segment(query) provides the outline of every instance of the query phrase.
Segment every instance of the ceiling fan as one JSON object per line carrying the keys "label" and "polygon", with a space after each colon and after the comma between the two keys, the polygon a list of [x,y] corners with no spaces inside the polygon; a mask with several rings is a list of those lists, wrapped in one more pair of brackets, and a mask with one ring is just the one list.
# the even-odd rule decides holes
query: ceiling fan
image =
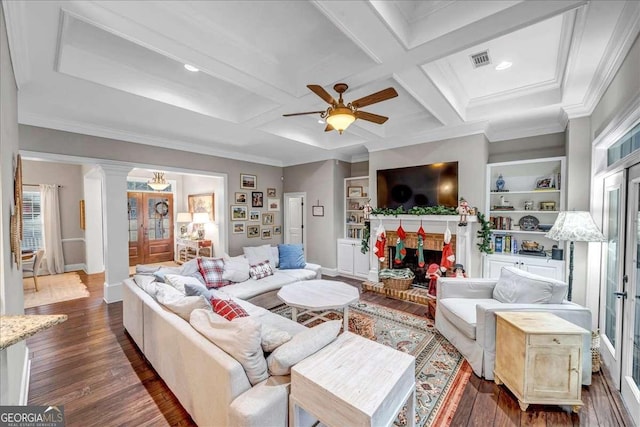
{"label": "ceiling fan", "polygon": [[321,118],[326,120],[327,124],[325,131],[337,130],[341,134],[352,123],[357,119],[369,121],[378,124],[382,124],[388,120],[388,117],[362,111],[359,108],[390,99],[399,96],[395,89],[391,87],[355,100],[345,105],[343,101],[342,94],[348,89],[348,85],[344,83],[338,83],[334,85],[334,89],[339,95],[338,102],[322,87],[318,85],[307,85],[308,88],[330,105],[326,110],[308,112],[285,114],[282,116],[286,117],[311,114],[320,114]]}

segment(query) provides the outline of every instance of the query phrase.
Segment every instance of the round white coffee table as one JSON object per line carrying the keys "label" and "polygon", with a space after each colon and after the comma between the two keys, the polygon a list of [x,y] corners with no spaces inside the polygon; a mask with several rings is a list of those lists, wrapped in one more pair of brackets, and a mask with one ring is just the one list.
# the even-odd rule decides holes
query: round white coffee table
{"label": "round white coffee table", "polygon": [[[303,322],[305,325],[316,319],[331,320],[324,316],[329,313],[329,310],[343,310],[343,321],[344,331],[348,331],[348,308],[350,304],[359,300],[359,292],[357,288],[342,282],[326,280],[309,280],[299,282],[292,284],[283,286],[277,294],[279,299],[292,308],[292,320],[297,321],[298,315],[316,312],[321,313],[313,314],[311,318]],[[303,310],[298,313],[298,309]]]}

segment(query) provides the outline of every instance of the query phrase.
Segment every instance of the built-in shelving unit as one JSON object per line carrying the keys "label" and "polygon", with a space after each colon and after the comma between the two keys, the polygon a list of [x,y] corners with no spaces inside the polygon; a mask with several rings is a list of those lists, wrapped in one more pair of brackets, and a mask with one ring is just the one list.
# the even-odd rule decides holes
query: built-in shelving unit
{"label": "built-in shelving unit", "polygon": [[[485,256],[483,272],[484,277],[492,277],[499,273],[499,266],[509,265],[511,255],[513,264],[521,268],[527,264],[537,264],[541,261],[555,268],[548,275],[558,279],[564,276],[564,262],[546,263],[553,244],[559,243],[544,237],[555,221],[559,212],[566,209],[564,184],[565,176],[565,156],[508,162],[487,164],[485,216],[493,224],[492,241],[495,254]],[[532,256],[522,252],[522,241],[529,241],[537,243],[539,248],[544,248],[548,256]],[[497,184],[501,175],[503,182]]]}
{"label": "built-in shelving unit", "polygon": [[364,206],[370,200],[369,191],[369,176],[367,176],[345,178],[344,183],[344,195],[345,199],[344,220],[345,225],[344,230],[344,239],[352,239],[361,240],[365,223],[364,214]]}

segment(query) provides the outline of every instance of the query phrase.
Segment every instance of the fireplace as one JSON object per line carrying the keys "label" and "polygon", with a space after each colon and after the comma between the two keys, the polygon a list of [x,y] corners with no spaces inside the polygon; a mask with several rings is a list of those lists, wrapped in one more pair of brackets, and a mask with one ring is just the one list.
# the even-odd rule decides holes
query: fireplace
{"label": "fireplace", "polygon": [[[440,233],[426,233],[423,243],[423,254],[425,263],[424,267],[418,267],[418,255],[417,251],[418,241],[418,236],[416,232],[406,232],[405,246],[406,254],[401,264],[394,263],[396,252],[395,244],[397,240],[397,234],[395,230],[387,232],[387,256],[382,264],[382,268],[409,268],[415,275],[414,284],[428,284],[429,280],[425,277],[428,266],[433,263],[440,264],[442,256],[442,248],[444,244],[444,234]],[[452,236],[450,244],[454,249],[456,244],[456,237]]]}
{"label": "fireplace", "polygon": [[[368,280],[375,283],[379,282],[378,273],[380,269],[389,268],[394,268],[393,261],[395,254],[395,246],[397,239],[397,229],[401,224],[406,233],[405,247],[415,260],[405,258],[405,263],[410,262],[417,264],[417,257],[415,253],[417,246],[417,231],[422,224],[426,234],[423,244],[425,252],[425,268],[432,261],[440,265],[441,253],[444,243],[444,231],[448,226],[452,233],[451,245],[456,257],[455,263],[463,264],[469,277],[480,274],[476,265],[478,257],[472,257],[473,234],[475,234],[474,227],[477,222],[476,216],[469,216],[467,219],[469,226],[458,226],[458,217],[451,215],[426,215],[422,216],[412,215],[371,215],[371,234],[370,247],[374,248],[376,239],[375,232],[377,225],[381,223],[385,230],[387,247],[385,251],[385,262],[379,262],[371,250],[371,267]],[[415,275],[422,281],[424,276],[419,269]]]}

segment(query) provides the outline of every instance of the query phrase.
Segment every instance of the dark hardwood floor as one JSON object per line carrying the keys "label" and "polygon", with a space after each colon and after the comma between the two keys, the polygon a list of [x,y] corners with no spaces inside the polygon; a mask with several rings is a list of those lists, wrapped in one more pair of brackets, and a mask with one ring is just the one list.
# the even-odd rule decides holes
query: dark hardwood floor
{"label": "dark hardwood floor", "polygon": [[[68,321],[27,339],[31,360],[29,404],[40,405],[64,405],[67,426],[191,426],[195,424],[162,380],[145,360],[132,341],[124,331],[122,323],[122,303],[106,304],[103,300],[103,275],[80,276],[90,289],[91,297],[27,309],[27,314],[44,314],[63,313],[69,316]],[[632,426],[629,416],[623,407],[619,394],[603,374],[594,374],[593,385],[583,388],[582,398],[585,405],[579,414],[572,414],[560,407],[533,405],[525,412],[520,411],[516,400],[505,388],[472,375],[452,421],[451,426]],[[362,299],[421,316],[426,316],[426,307],[413,303],[390,299],[378,294],[367,292],[362,294]],[[360,287],[359,281],[341,278],[335,278]]]}

